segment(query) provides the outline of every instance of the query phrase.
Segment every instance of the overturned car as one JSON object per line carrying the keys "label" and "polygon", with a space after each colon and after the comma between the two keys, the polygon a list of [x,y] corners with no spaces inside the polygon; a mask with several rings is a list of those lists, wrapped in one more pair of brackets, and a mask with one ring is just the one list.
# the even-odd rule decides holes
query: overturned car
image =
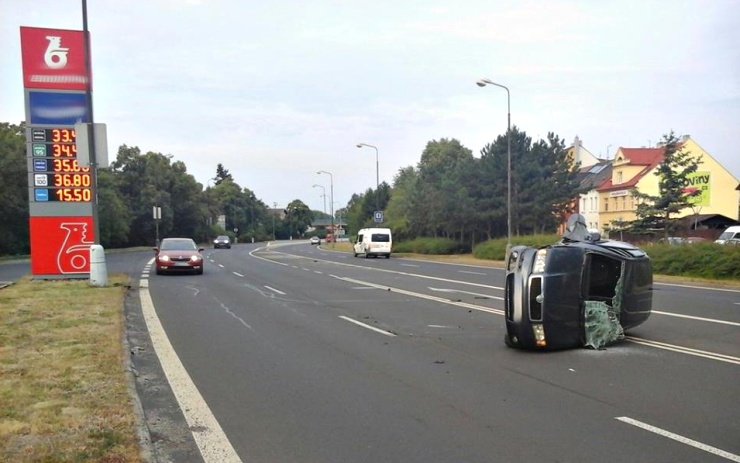
{"label": "overturned car", "polygon": [[644,251],[628,243],[601,239],[599,234],[588,232],[583,216],[575,214],[569,218],[566,232],[557,244],[540,248],[517,246],[511,247],[506,258],[505,317],[507,333],[504,341],[510,347],[539,350],[553,350],[586,346],[598,349],[624,338],[624,331],[642,324],[650,315],[652,303],[652,269],[650,259]]}

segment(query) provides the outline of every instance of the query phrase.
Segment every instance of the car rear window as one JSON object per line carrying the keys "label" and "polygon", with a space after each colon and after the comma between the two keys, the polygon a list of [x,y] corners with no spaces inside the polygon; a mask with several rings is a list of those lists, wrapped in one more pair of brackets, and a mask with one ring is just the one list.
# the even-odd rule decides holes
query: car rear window
{"label": "car rear window", "polygon": [[386,234],[372,234],[371,237],[371,241],[374,242],[390,242],[390,235]]}

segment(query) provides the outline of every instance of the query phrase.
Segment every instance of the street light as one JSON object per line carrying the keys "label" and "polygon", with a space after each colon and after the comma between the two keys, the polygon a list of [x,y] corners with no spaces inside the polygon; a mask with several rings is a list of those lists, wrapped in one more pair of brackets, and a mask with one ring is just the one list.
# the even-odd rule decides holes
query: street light
{"label": "street light", "polygon": [[356,145],[359,148],[366,147],[370,147],[375,149],[376,157],[376,211],[380,211],[379,204],[379,167],[378,152],[378,148],[372,145],[364,143],[360,143]]}
{"label": "street light", "polygon": [[511,124],[510,101],[510,94],[509,90],[506,86],[496,83],[495,83],[488,79],[482,79],[476,82],[479,87],[483,87],[487,85],[497,86],[506,90],[507,96],[507,179],[507,252],[511,246],[512,237],[511,198]]}
{"label": "street light", "polygon": [[331,219],[332,241],[332,248],[336,240],[336,236],[334,228],[334,224],[333,193],[333,176],[331,172],[321,170],[316,173],[319,174],[328,174],[330,177],[330,191],[331,213]]}
{"label": "street light", "polygon": [[326,200],[325,187],[321,185],[315,184],[311,187],[317,188],[315,187],[319,187],[322,188],[323,194],[322,193],[323,201],[323,211],[325,215],[326,213]]}

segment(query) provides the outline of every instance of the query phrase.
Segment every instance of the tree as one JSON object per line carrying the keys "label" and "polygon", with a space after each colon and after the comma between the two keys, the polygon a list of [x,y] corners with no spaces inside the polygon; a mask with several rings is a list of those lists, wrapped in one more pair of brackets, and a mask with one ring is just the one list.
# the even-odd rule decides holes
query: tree
{"label": "tree", "polygon": [[0,123],[0,190],[2,197],[0,204],[0,255],[11,254],[28,254],[30,249],[29,239],[29,198],[25,135],[25,125],[22,121],[19,125]]}
{"label": "tree", "polygon": [[642,193],[636,188],[631,192],[638,201],[636,210],[637,220],[630,223],[630,230],[635,231],[643,231],[650,228],[663,230],[664,236],[668,237],[677,226],[677,221],[671,217],[692,206],[692,198],[701,194],[701,191],[691,191],[686,189],[689,176],[696,172],[701,162],[701,157],[696,157],[684,149],[672,130],[669,134],[663,136],[663,160],[657,167],[654,173],[658,178],[658,194],[654,196]]}
{"label": "tree", "polygon": [[234,181],[232,176],[227,169],[225,169],[223,165],[219,163],[216,170],[216,175],[214,178],[216,186],[220,184],[225,180]]}

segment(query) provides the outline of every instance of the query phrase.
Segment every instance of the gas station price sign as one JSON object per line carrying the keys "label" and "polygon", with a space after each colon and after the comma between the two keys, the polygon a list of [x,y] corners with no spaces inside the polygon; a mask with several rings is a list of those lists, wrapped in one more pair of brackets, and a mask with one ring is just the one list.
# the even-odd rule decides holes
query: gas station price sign
{"label": "gas station price sign", "polygon": [[92,198],[92,180],[89,167],[80,167],[77,160],[76,135],[74,128],[60,127],[50,128],[31,128],[33,176],[34,187],[33,198],[35,202],[90,202]]}

